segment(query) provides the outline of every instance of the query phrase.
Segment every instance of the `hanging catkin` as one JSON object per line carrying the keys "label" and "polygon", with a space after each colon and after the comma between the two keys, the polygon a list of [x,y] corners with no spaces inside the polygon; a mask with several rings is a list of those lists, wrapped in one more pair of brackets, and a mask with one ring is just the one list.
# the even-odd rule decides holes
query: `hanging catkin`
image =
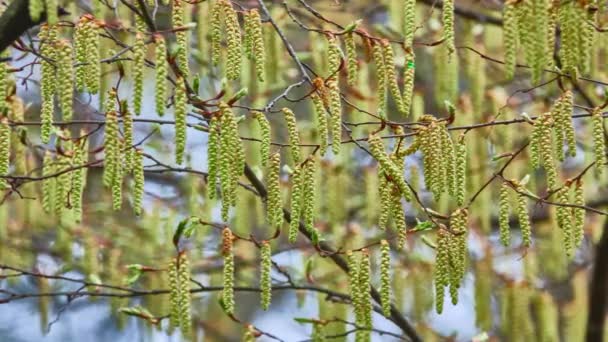
{"label": "hanging catkin", "polygon": [[[54,95],[56,87],[55,68],[46,58],[41,61],[41,99],[42,103],[41,114],[41,139],[43,143],[48,143],[52,128],[54,108]],[[53,60],[57,58],[56,42],[57,38],[57,29],[53,26],[43,25],[40,30],[39,35],[41,42],[40,52],[46,57]]]}
{"label": "hanging catkin", "polygon": [[455,159],[455,191],[456,203],[460,206],[464,204],[465,197],[467,185],[466,182],[467,158],[467,149],[464,137],[464,135],[461,135],[454,149],[456,154]]}
{"label": "hanging catkin", "polygon": [[155,98],[156,111],[159,116],[163,116],[164,115],[167,92],[166,81],[168,73],[167,56],[166,45],[164,37],[159,34],[155,34],[154,36],[156,63],[155,67],[156,71]]}
{"label": "hanging catkin", "polygon": [[279,152],[273,154],[270,158],[269,168],[267,178],[267,187],[268,191],[267,200],[267,220],[272,227],[279,228],[283,225],[283,216],[281,196],[280,185],[280,169],[281,165]]}
{"label": "hanging catkin", "polygon": [[190,283],[191,273],[187,253],[183,252],[179,254],[178,265],[178,276],[180,289],[179,304],[180,329],[183,337],[188,338],[191,333],[191,306]]}
{"label": "hanging catkin", "polygon": [[[188,40],[189,34],[188,30],[181,29],[175,32],[176,40],[178,48],[177,53],[176,62],[182,77],[187,81],[189,77],[188,54],[189,43]],[[183,0],[173,0],[172,24],[174,29],[181,28],[185,25],[186,15],[186,8],[189,4]]]}
{"label": "hanging catkin", "polygon": [[222,196],[222,220],[228,221],[228,212],[230,207],[236,205],[236,192],[239,178],[244,169],[245,161],[245,157],[244,148],[238,132],[238,125],[234,114],[229,106],[223,102],[218,105],[220,111],[221,117],[220,153],[219,154],[220,160],[219,167]]}
{"label": "hanging catkin", "polygon": [[141,110],[143,94],[143,90],[145,59],[146,48],[143,33],[137,32],[134,45],[133,52],[134,59],[133,64],[133,108],[136,115],[141,115]]}
{"label": "hanging catkin", "polygon": [[181,289],[179,285],[178,270],[178,258],[172,259],[167,268],[167,275],[169,287],[170,315],[169,316],[170,324],[171,328],[176,328],[180,327],[180,312],[179,307],[180,301]]}
{"label": "hanging catkin", "polygon": [[227,39],[226,37],[227,45],[226,76],[230,80],[235,80],[240,77],[242,58],[242,37],[237,14],[229,1],[224,0],[220,0],[221,5],[222,4],[226,29]]}
{"label": "hanging catkin", "polygon": [[499,223],[500,241],[504,247],[508,247],[510,243],[510,235],[509,216],[510,212],[509,195],[509,186],[505,181],[501,186],[499,198]]}
{"label": "hanging catkin", "polygon": [[271,255],[271,250],[270,245],[267,241],[263,241],[261,245],[260,276],[261,300],[261,306],[263,310],[268,310],[271,302],[271,268],[272,264]]}
{"label": "hanging catkin", "polygon": [[443,310],[445,291],[445,287],[449,284],[450,262],[450,256],[449,252],[450,242],[451,235],[444,229],[439,229],[437,233],[437,245],[434,272],[435,294],[435,307],[437,314],[442,314]]}
{"label": "hanging catkin", "polygon": [[554,122],[550,112],[548,112],[543,114],[534,121],[534,128],[531,136],[530,149],[530,155],[533,167],[537,168],[543,166],[546,172],[547,182],[550,188],[554,188],[557,184],[557,171],[554,160],[553,143],[553,136],[551,128]]}
{"label": "hanging catkin", "polygon": [[224,308],[227,313],[231,315],[234,313],[235,306],[234,297],[234,265],[233,242],[233,236],[231,230],[227,227],[223,229],[222,242],[222,253],[224,262],[223,273],[223,288],[221,296]]}
{"label": "hanging catkin", "polygon": [[289,139],[290,149],[293,163],[296,164],[300,162],[300,139],[296,121],[295,115],[291,109],[284,107],[282,111],[284,115],[287,127]]}
{"label": "hanging catkin", "polygon": [[354,87],[358,82],[358,70],[357,49],[353,33],[349,31],[343,38],[345,46],[346,53],[347,71],[348,76],[347,79],[349,85]]}
{"label": "hanging catkin", "polygon": [[33,22],[37,22],[41,19],[41,15],[44,13],[45,7],[45,0],[30,0],[28,3],[28,8],[30,17]]}
{"label": "hanging catkin", "polygon": [[174,108],[175,124],[175,160],[177,164],[182,164],[183,162],[186,145],[187,125],[186,121],[187,113],[187,101],[188,101],[186,89],[185,79],[179,76],[176,80],[174,101],[175,109]]}
{"label": "hanging catkin", "polygon": [[359,287],[361,303],[362,313],[362,326],[368,328],[372,328],[372,309],[371,286],[371,264],[369,252],[366,248],[361,250],[361,258],[360,262],[358,275]]}
{"label": "hanging catkin", "polygon": [[134,151],[133,147],[134,143],[133,138],[133,118],[128,106],[125,100],[121,106],[122,111],[123,133],[123,150],[124,168],[127,172],[131,172],[133,165],[133,158]]}
{"label": "hanging catkin", "polygon": [[382,118],[386,118],[386,106],[387,80],[387,73],[382,46],[379,42],[374,42],[372,46],[372,55],[376,68],[377,90],[376,88],[378,103],[378,115]]}
{"label": "hanging catkin", "polygon": [[57,88],[59,100],[59,102],[63,117],[63,121],[71,121],[73,114],[72,104],[74,84],[73,83],[73,71],[72,52],[72,48],[69,42],[65,40],[60,40],[57,44],[57,76],[59,84]]}
{"label": "hanging catkin", "polygon": [[524,247],[529,247],[531,243],[531,227],[527,204],[527,200],[526,196],[522,194],[528,191],[522,186],[517,186],[517,204],[516,209],[521,231],[523,243]]}
{"label": "hanging catkin", "polygon": [[312,99],[318,138],[319,136],[319,151],[321,156],[325,155],[328,145],[328,125],[325,106],[322,99],[316,92],[311,95],[311,101]]}
{"label": "hanging catkin", "polygon": [[271,137],[271,129],[270,124],[263,112],[254,111],[252,114],[258,123],[259,124],[261,140],[260,145],[260,155],[262,167],[267,167],[270,153]]}
{"label": "hanging catkin", "polygon": [[415,55],[412,49],[407,49],[406,53],[403,77],[404,77],[403,97],[403,111],[405,115],[409,115],[411,111],[413,91],[414,90],[415,72]]}
{"label": "hanging catkin", "polygon": [[311,234],[313,242],[316,242],[318,238],[318,232],[314,226],[314,222],[316,198],[316,188],[315,184],[316,174],[316,164],[314,155],[311,155],[305,162],[302,177],[303,188],[302,203],[302,217],[306,230]]}
{"label": "hanging catkin", "polygon": [[[11,131],[9,123],[7,117],[0,117],[0,175],[4,176],[8,175],[9,171],[10,163]],[[0,188],[7,188],[8,186],[5,179],[0,179]]]}
{"label": "hanging catkin", "polygon": [[212,116],[209,122],[209,126],[207,156],[208,172],[207,176],[208,194],[209,199],[215,198],[216,192],[216,186],[218,175],[218,161],[220,149],[220,119],[216,116]]}
{"label": "hanging catkin", "polygon": [[606,145],[604,136],[603,115],[602,110],[599,106],[593,109],[591,120],[592,126],[593,145],[594,143],[593,152],[594,152],[595,172],[596,176],[601,175],[606,167]]}
{"label": "hanging catkin", "polygon": [[265,82],[265,77],[266,55],[261,18],[257,9],[252,9],[246,13],[245,17],[246,21],[245,38],[249,43],[250,56],[249,58],[253,60],[257,77],[260,82]]}
{"label": "hanging catkin", "polygon": [[133,176],[134,180],[134,197],[133,201],[134,211],[137,216],[141,216],[143,209],[143,205],[144,183],[145,179],[144,175],[143,154],[142,150],[136,150],[134,154]]}
{"label": "hanging catkin", "polygon": [[390,247],[387,240],[381,240],[381,247],[380,268],[381,276],[380,274],[381,283],[380,287],[381,301],[382,312],[386,317],[390,317],[391,311],[391,287],[390,264]]}
{"label": "hanging catkin", "polygon": [[303,180],[303,170],[300,164],[298,164],[294,167],[291,179],[292,179],[291,201],[290,208],[291,214],[291,218],[288,235],[288,239],[291,243],[295,243],[297,238],[297,234],[299,229],[299,222],[301,217],[302,207],[302,200],[304,187]]}
{"label": "hanging catkin", "polygon": [[42,204],[43,210],[47,213],[51,213],[55,212],[54,203],[56,184],[56,178],[50,176],[55,174],[56,169],[52,154],[51,152],[47,150],[44,155],[43,162],[43,167],[42,176],[47,177],[43,179],[42,188]]}
{"label": "hanging catkin", "polygon": [[[585,209],[579,207],[577,208],[572,208],[574,219],[574,243],[575,247],[579,247],[584,237],[585,216],[586,214]],[[575,184],[574,193],[574,205],[581,206],[585,206],[585,202],[584,197],[582,179],[578,178]]]}
{"label": "hanging catkin", "polygon": [[450,56],[455,50],[454,35],[454,0],[445,0],[443,3],[442,13],[443,35],[444,43],[446,47]]}
{"label": "hanging catkin", "polygon": [[382,40],[381,42],[384,58],[385,67],[386,75],[385,75],[388,88],[399,112],[407,116],[407,110],[405,107],[402,97],[401,91],[398,84],[397,77],[394,54],[392,47],[388,40]]}
{"label": "hanging catkin", "polygon": [[512,79],[515,73],[517,52],[518,48],[518,23],[516,1],[514,0],[509,0],[505,2],[503,9],[503,43],[505,54],[505,66],[507,79]]}
{"label": "hanging catkin", "polygon": [[211,42],[212,64],[216,66],[220,64],[221,54],[221,43],[222,21],[222,5],[220,1],[217,1],[213,6],[211,10],[210,18],[211,34]]}
{"label": "hanging catkin", "polygon": [[403,0],[403,27],[404,45],[407,49],[412,47],[414,35],[416,27],[415,19],[416,13],[416,0]]}
{"label": "hanging catkin", "polygon": [[82,199],[84,188],[85,169],[83,166],[86,162],[86,158],[88,155],[88,144],[86,143],[86,139],[82,139],[75,145],[72,157],[72,166],[78,168],[72,172],[72,180],[71,189],[69,195],[69,200],[73,210],[76,222],[82,222]]}

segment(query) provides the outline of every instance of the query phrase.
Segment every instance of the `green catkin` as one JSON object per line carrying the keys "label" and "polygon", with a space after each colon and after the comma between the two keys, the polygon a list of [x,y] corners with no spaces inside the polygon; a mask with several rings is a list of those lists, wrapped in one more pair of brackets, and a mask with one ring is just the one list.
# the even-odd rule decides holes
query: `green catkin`
{"label": "green catkin", "polygon": [[466,145],[463,134],[459,139],[455,147],[455,171],[455,191],[456,203],[460,206],[464,204],[467,186],[466,183],[467,157],[467,149]]}
{"label": "green catkin", "polygon": [[607,162],[606,157],[606,145],[604,137],[604,132],[602,111],[600,107],[597,107],[593,110],[591,119],[592,125],[593,147],[595,167],[595,175],[597,176],[601,175],[604,171]]}
{"label": "green catkin", "polygon": [[180,300],[180,288],[179,284],[177,258],[173,258],[169,264],[167,270],[169,289],[170,312],[169,316],[170,324],[171,328],[175,328],[180,327],[180,312],[179,308]]}
{"label": "green catkin", "polygon": [[331,81],[328,86],[330,99],[330,103],[329,107],[330,111],[330,123],[332,139],[332,151],[335,156],[339,155],[341,148],[341,137],[342,113],[341,96],[337,81]]}
{"label": "green catkin", "polygon": [[159,34],[154,35],[155,49],[156,63],[155,67],[156,71],[155,98],[156,111],[158,115],[162,117],[164,115],[167,93],[166,79],[168,74],[167,56],[166,43],[164,37]]}
{"label": "green catkin", "polygon": [[219,169],[220,167],[220,180],[222,195],[222,220],[227,221],[230,207],[236,205],[236,192],[238,184],[238,180],[244,168],[245,162],[244,148],[238,132],[238,125],[234,114],[229,106],[223,102],[218,105],[221,116],[221,131],[220,160]]}
{"label": "green catkin", "polygon": [[368,141],[372,155],[376,158],[384,171],[390,176],[392,181],[398,188],[402,195],[407,201],[411,201],[411,192],[404,178],[404,176],[399,167],[392,162],[385,152],[381,138],[374,134],[373,134],[368,137]]}
{"label": "green catkin", "polygon": [[187,126],[186,122],[187,112],[187,102],[188,100],[186,90],[185,79],[179,76],[176,81],[175,92],[175,101],[174,103],[175,107],[174,111],[175,121],[175,160],[177,164],[182,164],[183,162],[186,144]]}
{"label": "green catkin", "polygon": [[79,20],[75,27],[74,34],[75,59],[77,64],[76,67],[76,87],[78,91],[84,91],[86,87],[85,79],[86,79],[86,68],[88,54],[87,47],[87,39],[89,36],[89,32],[91,29],[89,16],[82,16]]}
{"label": "green catkin", "polygon": [[134,197],[133,201],[134,211],[137,216],[141,216],[143,211],[143,199],[145,178],[144,176],[143,153],[141,150],[136,150],[134,154],[133,176],[134,180]]}
{"label": "green catkin", "polygon": [[40,20],[45,8],[45,0],[30,0],[28,4],[29,13],[30,17],[33,22],[37,22]]}
{"label": "green catkin", "polygon": [[467,247],[466,243],[467,239],[467,229],[468,211],[465,209],[459,209],[453,213],[450,219],[450,225],[454,234],[450,240],[449,250],[451,267],[449,280],[450,292],[453,306],[458,303],[458,290],[466,272],[467,258]]}
{"label": "green catkin", "polygon": [[[556,102],[551,112],[551,115],[554,121],[554,125],[553,126],[556,138],[556,152],[557,158],[563,162],[565,155],[576,156],[576,146],[575,133],[571,116],[573,109],[573,98],[571,90],[567,90]],[[567,153],[563,148],[563,142],[565,141],[568,147]]]}
{"label": "green catkin", "polygon": [[542,165],[545,170],[549,188],[554,188],[557,184],[557,171],[554,160],[553,143],[553,135],[551,131],[551,127],[554,122],[549,111],[542,115],[535,121],[533,131],[531,137],[531,145],[530,147],[531,159],[533,167],[537,168]]}
{"label": "green catkin", "polygon": [[[8,62],[0,62],[0,115],[4,115],[7,110],[7,95],[9,84],[9,66]],[[6,51],[4,52],[0,52],[0,57],[8,57]]]}
{"label": "green catkin", "polygon": [[304,187],[303,170],[301,165],[297,164],[293,170],[292,179],[291,204],[290,203],[291,218],[288,235],[288,239],[290,243],[295,243],[297,236],[302,210],[302,200]]}
{"label": "green catkin", "polygon": [[221,296],[226,313],[230,315],[234,314],[235,305],[234,296],[234,265],[233,242],[233,236],[231,230],[227,227],[223,229],[222,242],[222,253],[224,261],[223,274],[223,288]]}
{"label": "green catkin", "polygon": [[[48,143],[51,135],[54,109],[54,96],[56,85],[55,67],[46,59],[41,60],[41,99],[42,103],[41,114],[41,139],[43,143]],[[40,50],[43,55],[50,59],[57,59],[56,39],[57,41],[57,28],[53,26],[43,25],[40,30],[39,37],[41,41],[41,46]]]}
{"label": "green catkin", "polygon": [[559,316],[558,309],[551,295],[548,292],[544,291],[535,296],[534,301],[535,316],[537,317],[537,322],[538,342],[550,342],[559,340],[559,329],[558,322]]}
{"label": "green catkin", "polygon": [[304,171],[302,175],[303,190],[302,203],[302,216],[306,230],[312,235],[313,241],[317,241],[318,237],[318,231],[315,229],[314,224],[316,197],[317,187],[315,186],[316,174],[316,164],[314,156],[310,156],[305,162],[304,167]]}
{"label": "green catkin", "polygon": [[587,74],[590,70],[591,64],[591,57],[593,49],[593,45],[595,40],[595,32],[596,30],[594,26],[596,24],[597,8],[594,3],[588,3],[584,5],[584,7],[579,4],[579,18],[578,22],[579,28],[579,64],[583,73]]}
{"label": "green catkin", "polygon": [[348,274],[349,294],[351,298],[352,303],[357,322],[358,323],[360,322],[361,310],[360,302],[359,298],[361,294],[359,290],[359,266],[355,256],[351,250],[346,252],[348,267]]}
{"label": "green catkin", "polygon": [[241,71],[242,55],[242,43],[241,32],[238,19],[237,14],[230,2],[222,0],[221,3],[223,7],[224,18],[226,27],[227,39],[227,48],[226,75],[227,79],[232,80],[239,79]]}
{"label": "green catkin", "polygon": [[518,11],[515,0],[509,0],[505,2],[503,10],[503,43],[505,54],[505,66],[507,79],[512,79],[515,73],[518,42],[518,24],[517,19]]}
{"label": "green catkin", "polygon": [[86,35],[85,41],[85,45],[86,56],[84,61],[86,65],[84,66],[86,75],[85,78],[86,87],[90,93],[94,94],[99,93],[101,76],[100,47],[100,42],[99,33],[100,25],[94,20],[89,20],[87,25],[91,28],[85,30],[84,34]]}
{"label": "green catkin", "polygon": [[215,198],[216,192],[216,186],[218,175],[218,160],[220,149],[220,133],[219,129],[220,124],[220,120],[217,116],[213,116],[209,121],[208,146],[207,150],[207,154],[208,174],[207,173],[208,195],[209,199]]}
{"label": "green catkin", "polygon": [[451,235],[444,229],[439,229],[437,233],[437,243],[435,265],[434,272],[435,294],[435,310],[439,315],[443,312],[445,288],[448,285],[450,269],[450,257],[449,250]]}
{"label": "green catkin", "polygon": [[385,67],[386,73],[386,78],[387,86],[391,93],[393,99],[399,112],[405,115],[408,113],[403,102],[401,91],[398,84],[397,80],[397,76],[394,55],[393,49],[388,40],[382,40],[381,42],[384,58]]}
{"label": "green catkin", "polygon": [[271,302],[271,268],[272,264],[271,255],[271,249],[270,245],[267,241],[263,241],[261,245],[260,277],[261,299],[261,306],[263,310],[268,310]]}
{"label": "green catkin", "polygon": [[558,13],[561,33],[560,58],[562,65],[562,69],[567,73],[576,78],[578,74],[577,64],[579,51],[579,42],[578,27],[580,24],[577,19],[578,15],[577,3],[574,1],[560,4]]}
{"label": "green catkin", "polygon": [[[52,177],[44,178],[42,185],[42,205],[44,212],[51,213],[55,211],[54,207],[54,203],[56,183],[56,178]],[[42,175],[46,177],[55,174],[55,166],[51,151],[46,150],[44,155],[43,164],[43,168]]]}
{"label": "green catkin", "polygon": [[123,113],[122,111],[123,131],[123,147],[124,167],[127,172],[131,171],[133,167],[133,157],[134,151],[133,147],[134,143],[133,138],[133,119],[126,102],[122,105]]}
{"label": "green catkin", "polygon": [[191,272],[188,258],[185,252],[182,252],[179,257],[179,264],[178,275],[180,291],[179,306],[180,328],[183,338],[188,338],[191,334],[192,327],[191,312],[191,303],[190,286]]}
{"label": "green catkin", "polygon": [[510,211],[509,196],[509,186],[505,181],[501,186],[499,198],[499,221],[500,241],[504,247],[509,246],[511,237],[510,233],[509,218]]}
{"label": "green catkin", "polygon": [[[78,168],[72,172],[72,182],[71,189],[69,193],[69,199],[73,209],[76,222],[82,222],[82,199],[84,188],[84,168]],[[72,166],[75,167],[82,166],[86,161],[88,151],[85,149],[89,148],[84,140],[79,143],[79,146],[75,146],[72,157]]]}
{"label": "green catkin", "polygon": [[[574,219],[574,244],[576,248],[582,243],[584,236],[585,214],[585,209],[581,208],[572,208]],[[580,178],[575,182],[574,197],[574,204],[578,206],[584,206],[585,204],[583,189],[583,184]]]}
{"label": "green catkin", "polygon": [[[555,207],[557,225],[561,229],[563,238],[564,249],[567,256],[571,257],[573,255],[574,233],[574,227],[572,221],[571,213],[571,208],[560,205]],[[555,193],[556,197],[556,201],[560,204],[569,204],[569,198],[568,194],[569,190],[569,185],[565,185]]]}
{"label": "green catkin", "polygon": [[259,13],[257,9],[253,9],[249,11],[250,15],[250,34],[246,34],[246,38],[251,40],[251,45],[253,59],[257,78],[261,82],[265,82],[266,53],[263,34],[261,18]]}
{"label": "green catkin", "polygon": [[65,40],[58,41],[57,52],[57,79],[60,84],[57,88],[59,100],[59,102],[63,117],[63,121],[71,121],[73,114],[72,103],[74,86],[73,85],[73,73],[72,52],[72,48],[69,42]]}
{"label": "green catkin", "polygon": [[555,49],[555,42],[558,19],[559,4],[559,0],[549,0],[548,8],[547,27],[547,52],[551,57],[546,58],[547,68],[553,68],[555,64],[553,56]]}
{"label": "green catkin", "polygon": [[380,117],[384,119],[386,118],[386,106],[387,80],[387,70],[384,58],[384,54],[381,43],[374,42],[372,46],[372,55],[376,68],[377,89],[376,90],[378,102],[378,107],[377,112]]}
{"label": "green catkin", "polygon": [[403,77],[404,78],[403,97],[403,109],[405,115],[410,115],[411,111],[415,77],[415,55],[413,49],[407,49],[406,53]]}
{"label": "green catkin", "polygon": [[212,64],[217,67],[220,63],[221,55],[221,48],[222,16],[222,5],[220,1],[219,1],[214,4],[211,10],[211,17],[210,21],[211,31],[211,42]]}
{"label": "green catkin", "polygon": [[391,313],[391,287],[390,264],[390,247],[387,240],[381,240],[381,254],[380,267],[381,277],[380,275],[381,283],[380,287],[381,301],[381,305],[383,314],[387,317],[389,317]]}
{"label": "green catkin", "polygon": [[267,220],[272,227],[278,228],[282,226],[283,222],[283,216],[281,195],[280,186],[280,168],[281,166],[280,153],[277,152],[270,157],[269,170],[268,169],[267,184],[268,193],[267,200]]}
{"label": "green catkin", "polygon": [[49,25],[55,25],[58,21],[58,13],[57,9],[58,5],[58,0],[44,0],[45,2],[45,6],[46,20]]}
{"label": "green catkin", "polygon": [[522,242],[524,247],[529,247],[531,243],[531,225],[529,216],[528,212],[527,201],[527,197],[521,193],[526,193],[527,190],[522,186],[517,186],[517,203],[516,210],[520,226],[522,237]]}
{"label": "green catkin", "polygon": [[260,155],[262,167],[267,167],[270,153],[271,137],[271,130],[270,123],[262,112],[254,111],[252,114],[258,123],[260,128],[260,134],[261,138],[260,147]]}
{"label": "green catkin", "polygon": [[454,34],[454,0],[447,0],[443,2],[442,14],[443,36],[449,56],[455,51]]}
{"label": "green catkin", "polygon": [[[361,257],[358,274],[359,272],[358,279],[359,283],[358,290],[360,291],[360,295],[362,314],[362,326],[368,328],[372,328],[372,309],[371,286],[371,264],[369,252],[365,247],[361,252]],[[365,332],[369,334],[369,330]]]}
{"label": "green catkin", "polygon": [[327,150],[328,144],[328,125],[325,107],[321,98],[316,92],[311,95],[311,99],[313,103],[317,133],[319,137],[319,151],[321,156],[324,156]]}
{"label": "green catkin", "polygon": [[379,182],[378,183],[378,188],[380,199],[381,210],[380,211],[378,225],[380,229],[385,230],[387,229],[390,217],[392,206],[392,199],[391,188],[389,185],[386,172],[379,168],[378,173]]}
{"label": "green catkin", "polygon": [[282,111],[284,115],[287,126],[289,139],[290,149],[293,163],[296,164],[300,162],[300,139],[298,130],[296,122],[296,117],[292,110],[288,108],[283,108]]}
{"label": "green catkin", "polygon": [[445,122],[441,122],[439,126],[440,127],[439,131],[441,144],[441,152],[443,155],[443,167],[445,176],[445,183],[447,188],[447,192],[454,197],[456,194],[456,185],[457,187],[455,171],[456,173],[456,151],[453,142],[449,133],[446,126]]}
{"label": "green catkin", "polygon": [[[179,30],[175,32],[177,45],[178,47],[176,59],[177,64],[182,77],[186,80],[189,78],[188,53],[189,44],[188,39],[189,34],[188,30]],[[183,27],[185,25],[187,1],[182,0],[173,0],[172,24],[174,29]]]}
{"label": "green catkin", "polygon": [[140,115],[141,111],[143,92],[144,75],[146,47],[143,34],[139,32],[136,34],[135,43],[133,49],[133,54],[134,58],[133,65],[133,108],[136,115]]}
{"label": "green catkin", "polygon": [[122,188],[123,178],[124,174],[123,165],[120,161],[120,153],[121,145],[119,142],[118,149],[118,154],[117,158],[118,160],[114,162],[113,167],[114,165],[114,170],[112,171],[113,177],[111,188],[112,192],[112,196],[113,208],[115,210],[120,210],[122,203]]}
{"label": "green catkin", "polygon": [[[0,120],[0,175],[8,175],[9,172],[10,162],[11,131],[10,126],[7,117],[1,117]],[[0,179],[0,188],[7,188],[8,185],[5,179]]]}
{"label": "green catkin", "polygon": [[415,18],[416,14],[416,0],[403,0],[403,26],[404,46],[407,48],[412,48],[414,35],[416,28]]}
{"label": "green catkin", "polygon": [[351,32],[344,35],[344,41],[346,53],[347,72],[348,74],[347,81],[349,85],[354,87],[358,82],[358,70],[357,49],[354,37],[354,34]]}

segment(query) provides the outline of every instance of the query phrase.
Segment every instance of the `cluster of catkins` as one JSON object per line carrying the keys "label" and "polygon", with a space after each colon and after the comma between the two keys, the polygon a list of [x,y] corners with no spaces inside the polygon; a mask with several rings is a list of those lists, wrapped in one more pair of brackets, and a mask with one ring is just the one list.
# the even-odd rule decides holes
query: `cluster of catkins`
{"label": "cluster of catkins", "polygon": [[[141,215],[142,211],[142,203],[144,184],[143,156],[142,152],[133,148],[133,119],[125,101],[121,103],[118,111],[116,91],[112,89],[108,93],[105,106],[106,110],[106,126],[104,138],[104,161],[103,184],[111,190],[113,209],[118,211],[122,205],[122,191],[124,176],[132,172],[134,180],[134,210],[137,215]],[[123,131],[121,137],[119,123],[119,113],[122,120]]]}
{"label": "cluster of catkins", "polygon": [[239,178],[243,171],[245,166],[245,154],[243,145],[239,136],[237,119],[229,105],[223,102],[219,103],[219,111],[209,121],[208,164],[208,174],[207,179],[210,186],[208,194],[210,198],[214,198],[216,195],[215,183],[219,180],[222,197],[222,208],[221,212],[223,221],[228,221],[229,208],[236,205],[236,192]]}
{"label": "cluster of catkins", "polygon": [[458,290],[465,273],[467,265],[467,234],[468,212],[466,209],[457,209],[450,217],[450,230],[442,226],[437,230],[437,239],[435,269],[434,273],[435,291],[435,303],[437,313],[442,313],[445,289],[445,287],[449,287],[452,303],[455,306],[458,302]]}
{"label": "cluster of catkins", "polygon": [[258,80],[261,82],[265,81],[266,52],[261,18],[259,12],[255,9],[244,12],[244,43],[239,22],[238,15],[230,2],[225,0],[220,0],[215,3],[211,10],[211,41],[212,61],[213,65],[219,65],[222,58],[222,28],[224,28],[226,35],[226,43],[227,57],[224,65],[225,69],[225,75],[228,80],[235,80],[240,79],[243,49],[247,58],[253,62],[255,72]]}
{"label": "cluster of catkins", "polygon": [[419,129],[415,139],[414,146],[423,152],[423,167],[425,184],[426,188],[432,192],[437,201],[445,191],[446,192],[456,198],[458,206],[464,203],[466,184],[465,174],[466,170],[466,146],[464,140],[464,135],[460,137],[456,145],[454,143],[447,129],[446,122],[439,120],[431,115],[425,115],[421,117],[420,122],[427,124],[424,127]]}
{"label": "cluster of catkins", "polygon": [[525,247],[529,247],[531,243],[531,225],[528,212],[526,192],[524,185],[519,182],[513,181],[512,184],[504,181],[501,187],[499,198],[499,223],[500,241],[504,246],[508,246],[511,241],[509,220],[511,203],[510,195],[510,190],[515,190],[517,198],[515,207],[521,231],[523,244]]}
{"label": "cluster of catkins", "polygon": [[[530,156],[533,167],[537,168],[541,166],[545,169],[547,176],[547,182],[550,188],[554,188],[557,186],[558,176],[554,158],[556,157],[562,162],[565,156],[576,156],[576,145],[575,134],[572,119],[573,98],[572,92],[568,90],[556,101],[551,111],[545,113],[535,120],[530,143]],[[567,152],[563,147],[565,142],[567,146]]]}
{"label": "cluster of catkins", "polygon": [[510,0],[505,3],[503,11],[505,60],[507,74],[509,78],[513,77],[516,65],[517,53],[520,47],[524,51],[526,64],[532,68],[532,77],[533,83],[538,83],[545,68],[553,66],[553,54],[557,29],[561,32],[561,41],[559,45],[559,55],[562,69],[574,77],[580,72],[585,73],[589,71],[591,50],[594,39],[594,24],[596,20],[597,7],[594,2],[576,1],[561,2],[556,0],[538,0],[524,1]]}
{"label": "cluster of catkins", "polygon": [[184,337],[190,336],[192,323],[191,318],[191,302],[190,285],[191,272],[188,258],[185,252],[183,252],[169,262],[168,271],[168,275],[170,310],[169,316],[171,328],[179,328]]}
{"label": "cluster of catkins", "polygon": [[[580,207],[585,206],[583,191],[583,187],[582,180],[578,179],[574,182],[568,181],[555,193],[557,205],[555,209],[557,223],[562,232],[565,251],[568,256],[573,256],[574,249],[581,245],[584,235],[585,209]],[[571,204],[579,207],[571,207],[566,205]],[[573,191],[570,190],[573,186]],[[573,200],[570,199],[573,195]]]}

